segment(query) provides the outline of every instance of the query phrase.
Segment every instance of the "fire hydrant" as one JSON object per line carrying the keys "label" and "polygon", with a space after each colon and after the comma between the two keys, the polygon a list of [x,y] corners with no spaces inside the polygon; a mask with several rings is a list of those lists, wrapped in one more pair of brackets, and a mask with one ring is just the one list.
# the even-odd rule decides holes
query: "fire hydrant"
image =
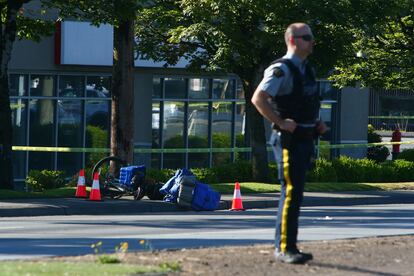
{"label": "fire hydrant", "polygon": [[[393,144],[392,147],[392,160],[395,160],[398,156],[400,152],[400,144]],[[397,127],[393,132],[391,142],[401,142],[401,133]]]}

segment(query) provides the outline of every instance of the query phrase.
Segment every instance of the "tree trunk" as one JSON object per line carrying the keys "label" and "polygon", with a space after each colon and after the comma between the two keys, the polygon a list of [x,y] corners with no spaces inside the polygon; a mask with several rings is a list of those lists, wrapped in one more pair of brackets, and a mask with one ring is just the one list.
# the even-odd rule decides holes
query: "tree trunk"
{"label": "tree trunk", "polygon": [[134,140],[134,85],[133,66],[134,58],[133,54],[134,38],[133,32],[134,26],[133,20],[127,20],[120,22],[119,26],[114,27],[114,52],[113,61],[112,84],[111,128],[111,154],[118,156],[131,164],[133,160]]}
{"label": "tree trunk", "polygon": [[8,80],[7,73],[1,72],[0,83],[0,146],[0,189],[14,189],[13,180],[13,173],[12,150],[12,134],[11,113],[9,96],[8,87]]}
{"label": "tree trunk", "polygon": [[262,116],[257,110],[251,102],[251,99],[256,88],[260,80],[262,70],[255,70],[255,76],[249,80],[243,80],[243,84],[245,92],[246,106],[246,128],[250,135],[250,140],[252,151],[252,174],[255,181],[265,182],[269,182],[269,175],[266,140],[265,133],[264,121]]}
{"label": "tree trunk", "polygon": [[[13,45],[16,35],[16,19],[18,10],[22,7],[23,3],[24,2],[8,0],[7,3],[7,11],[5,21],[2,22],[0,36],[0,47],[1,51],[0,62],[0,189],[14,189],[14,184],[12,154],[12,117],[11,113],[8,80],[8,64],[10,60]],[[3,10],[5,4],[1,4],[1,10]]]}

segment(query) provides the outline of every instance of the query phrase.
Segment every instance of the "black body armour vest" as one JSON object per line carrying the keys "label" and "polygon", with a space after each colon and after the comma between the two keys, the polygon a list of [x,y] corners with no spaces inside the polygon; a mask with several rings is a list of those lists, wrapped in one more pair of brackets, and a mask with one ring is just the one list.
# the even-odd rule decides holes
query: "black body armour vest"
{"label": "black body armour vest", "polygon": [[277,96],[272,97],[276,110],[283,119],[289,118],[300,124],[314,124],[317,120],[319,116],[320,102],[320,98],[314,73],[312,69],[309,65],[306,65],[305,74],[302,75],[298,67],[293,64],[289,59],[277,59],[271,64],[280,63],[287,65],[292,75],[293,86],[291,94],[285,95]]}

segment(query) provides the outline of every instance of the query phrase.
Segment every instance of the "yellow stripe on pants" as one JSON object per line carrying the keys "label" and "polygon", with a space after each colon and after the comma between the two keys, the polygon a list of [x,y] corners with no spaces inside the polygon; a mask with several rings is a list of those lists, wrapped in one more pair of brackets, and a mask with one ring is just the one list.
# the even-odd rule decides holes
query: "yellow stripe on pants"
{"label": "yellow stripe on pants", "polygon": [[286,252],[287,244],[288,212],[292,198],[292,192],[293,188],[289,173],[289,153],[288,149],[283,149],[283,154],[282,158],[283,162],[283,169],[286,188],[285,192],[285,196],[283,210],[281,226],[281,235],[280,246],[281,252]]}

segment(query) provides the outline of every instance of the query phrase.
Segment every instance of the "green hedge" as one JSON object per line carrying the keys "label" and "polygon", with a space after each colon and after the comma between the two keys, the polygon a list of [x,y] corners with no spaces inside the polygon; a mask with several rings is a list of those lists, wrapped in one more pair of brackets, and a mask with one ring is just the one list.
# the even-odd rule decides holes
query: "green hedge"
{"label": "green hedge", "polygon": [[[318,159],[314,168],[308,173],[307,182],[369,182],[373,183],[386,182],[407,182],[414,181],[414,162],[400,159],[393,161],[386,161],[381,163],[368,159],[353,159],[342,155],[341,157],[332,161],[324,159]],[[228,164],[211,168],[193,168],[191,169],[199,181],[209,184],[220,183],[248,182],[252,181],[251,163],[248,161],[238,161],[232,164]],[[40,191],[53,188],[61,187],[65,184],[64,172],[60,171],[49,171],[45,170],[41,171],[31,170],[26,180],[29,189],[36,191]],[[147,168],[147,178],[159,182],[165,183],[174,175],[176,170],[170,169],[157,170],[159,169]],[[278,183],[277,166],[275,163],[269,163],[270,183]],[[90,185],[91,173],[90,169],[86,169],[86,177],[87,185]],[[75,174],[70,184],[76,187],[77,177]]]}
{"label": "green hedge", "polygon": [[308,177],[308,181],[315,182],[337,182],[337,175],[332,163],[332,162],[328,161],[324,159],[317,159],[316,162],[314,169],[309,172]]}
{"label": "green hedge", "polygon": [[[342,155],[341,157],[332,161],[324,159],[318,159],[314,168],[308,173],[307,182],[371,182],[375,183],[384,182],[403,182],[414,181],[414,162],[404,160],[386,161],[381,163],[368,159],[353,159]],[[195,175],[199,181],[210,184],[217,183],[247,182],[252,181],[251,163],[247,161],[239,161],[233,164],[228,164],[211,168],[192,168],[191,170]],[[157,181],[165,182],[175,174],[175,170],[169,169],[158,170],[156,169],[147,169],[147,176]],[[270,183],[278,183],[277,165],[274,163],[269,163]]]}
{"label": "green hedge", "polygon": [[391,182],[401,182],[414,181],[414,162],[404,160],[386,161],[381,163],[368,159],[353,159],[342,155],[341,157],[332,161],[321,159],[316,161],[316,167],[308,174],[308,181],[313,182]]}
{"label": "green hedge", "polygon": [[26,178],[25,182],[30,191],[42,191],[46,189],[51,189],[63,187],[65,184],[64,171],[42,170],[43,171],[35,170],[31,170]]}
{"label": "green hedge", "polygon": [[399,154],[397,158],[398,159],[402,159],[408,161],[414,162],[414,149],[405,149],[407,150],[402,150]]}

